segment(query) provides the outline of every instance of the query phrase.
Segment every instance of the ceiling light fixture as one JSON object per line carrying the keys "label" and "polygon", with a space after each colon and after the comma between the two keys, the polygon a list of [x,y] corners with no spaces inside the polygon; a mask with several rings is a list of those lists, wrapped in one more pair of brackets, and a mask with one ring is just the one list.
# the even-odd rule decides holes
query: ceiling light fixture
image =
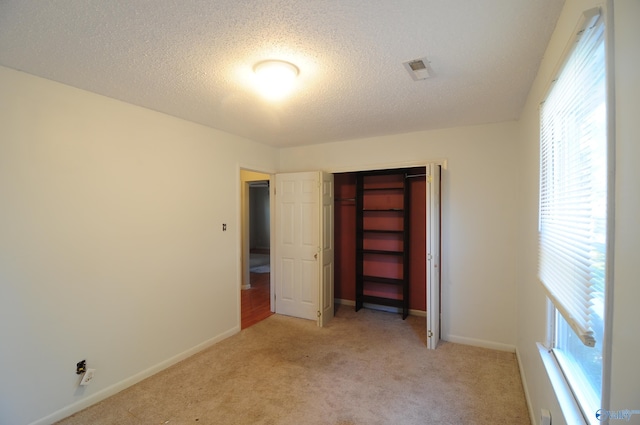
{"label": "ceiling light fixture", "polygon": [[253,69],[256,76],[256,82],[258,91],[268,100],[276,101],[282,99],[291,93],[295,85],[296,78],[299,74],[299,68],[291,63],[279,60],[266,60],[257,63]]}

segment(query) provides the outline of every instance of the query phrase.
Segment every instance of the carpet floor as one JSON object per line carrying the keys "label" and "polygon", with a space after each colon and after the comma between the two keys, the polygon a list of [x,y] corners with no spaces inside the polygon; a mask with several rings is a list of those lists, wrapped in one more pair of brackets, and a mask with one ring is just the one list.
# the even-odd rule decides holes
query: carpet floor
{"label": "carpet floor", "polygon": [[442,342],[436,350],[427,350],[425,344],[425,319],[411,316],[403,321],[400,315],[364,309],[356,313],[352,307],[338,306],[336,315],[326,328],[318,328],[314,322],[280,315],[273,315],[259,323],[103,401],[58,423],[62,425],[151,424],[252,424],[275,425],[326,424],[339,425],[374,424],[482,424],[530,425],[515,354],[450,343]]}

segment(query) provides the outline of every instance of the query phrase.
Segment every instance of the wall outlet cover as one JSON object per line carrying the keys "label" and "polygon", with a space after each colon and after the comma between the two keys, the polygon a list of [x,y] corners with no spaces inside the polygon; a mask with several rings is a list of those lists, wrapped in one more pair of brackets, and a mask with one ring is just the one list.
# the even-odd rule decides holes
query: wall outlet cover
{"label": "wall outlet cover", "polygon": [[87,370],[84,374],[80,383],[81,387],[82,386],[90,385],[89,384],[94,377],[94,375],[96,370],[94,369],[87,369]]}
{"label": "wall outlet cover", "polygon": [[545,409],[541,409],[541,419],[540,424],[543,425],[551,425],[551,414],[549,410]]}

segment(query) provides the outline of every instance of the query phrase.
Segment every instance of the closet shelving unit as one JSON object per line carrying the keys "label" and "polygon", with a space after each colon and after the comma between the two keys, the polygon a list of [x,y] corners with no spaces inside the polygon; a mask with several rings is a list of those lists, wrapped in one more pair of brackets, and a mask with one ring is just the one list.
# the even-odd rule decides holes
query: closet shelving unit
{"label": "closet shelving unit", "polygon": [[394,307],[401,310],[403,319],[407,317],[409,310],[409,225],[410,197],[405,170],[359,172],[356,179],[356,297],[355,310],[360,310],[366,303]]}

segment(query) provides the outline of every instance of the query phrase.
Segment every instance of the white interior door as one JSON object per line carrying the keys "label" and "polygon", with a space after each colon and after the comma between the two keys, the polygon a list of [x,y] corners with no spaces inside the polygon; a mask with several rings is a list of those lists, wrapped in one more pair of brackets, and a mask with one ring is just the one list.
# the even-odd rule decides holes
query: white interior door
{"label": "white interior door", "polygon": [[318,319],[318,325],[322,327],[328,323],[334,315],[334,178],[333,174],[322,172],[321,201],[322,206],[321,237],[321,272],[319,293],[320,299],[320,313]]}
{"label": "white interior door", "polygon": [[435,349],[440,339],[440,223],[440,165],[434,164],[427,165],[427,223],[426,227],[427,235],[427,255],[428,273],[427,296],[427,345],[429,349]]}
{"label": "white interior door", "polygon": [[314,320],[318,319],[320,287],[320,213],[320,172],[303,172],[297,173],[276,174],[276,186],[275,190],[276,206],[276,271],[275,282],[276,313]]}

